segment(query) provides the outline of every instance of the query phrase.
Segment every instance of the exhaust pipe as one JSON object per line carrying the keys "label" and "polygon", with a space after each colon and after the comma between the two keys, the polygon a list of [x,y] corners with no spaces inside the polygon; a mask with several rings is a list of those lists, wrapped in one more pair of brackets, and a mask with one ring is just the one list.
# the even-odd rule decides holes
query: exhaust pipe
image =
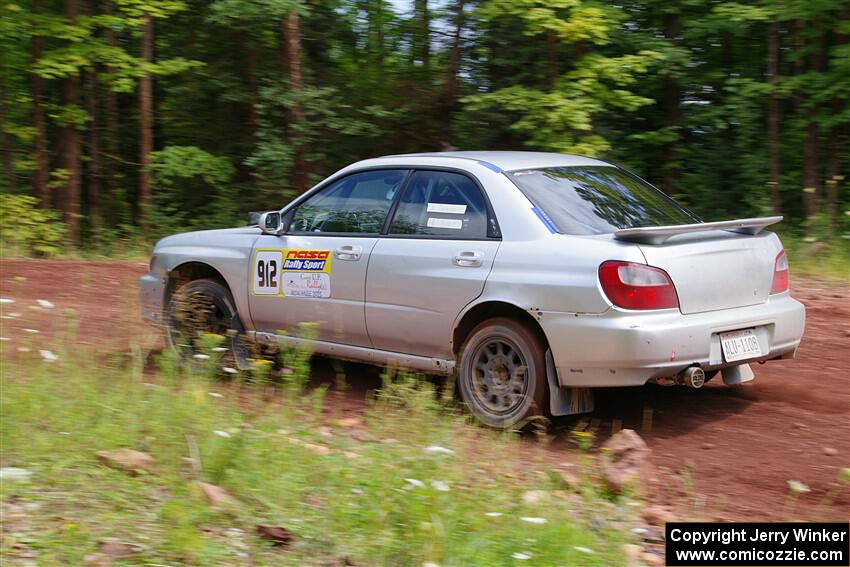
{"label": "exhaust pipe", "polygon": [[680,373],[677,377],[677,381],[680,385],[684,385],[691,388],[698,389],[704,385],[705,381],[705,373],[703,369],[697,366],[691,366]]}

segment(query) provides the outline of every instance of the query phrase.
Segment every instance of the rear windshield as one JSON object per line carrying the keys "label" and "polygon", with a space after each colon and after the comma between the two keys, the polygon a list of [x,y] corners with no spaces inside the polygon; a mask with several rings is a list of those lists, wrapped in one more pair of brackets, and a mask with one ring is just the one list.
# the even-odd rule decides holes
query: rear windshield
{"label": "rear windshield", "polygon": [[605,234],[626,228],[688,224],[699,222],[699,218],[641,179],[613,166],[576,166],[524,170],[506,173],[543,214],[544,219],[551,222],[559,233],[575,235]]}

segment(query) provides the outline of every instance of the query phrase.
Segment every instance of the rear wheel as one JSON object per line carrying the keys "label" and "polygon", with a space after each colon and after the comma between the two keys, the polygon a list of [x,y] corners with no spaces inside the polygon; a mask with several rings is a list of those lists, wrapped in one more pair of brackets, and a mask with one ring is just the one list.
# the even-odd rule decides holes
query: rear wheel
{"label": "rear wheel", "polygon": [[487,425],[498,428],[509,428],[537,415],[545,415],[547,388],[545,358],[545,346],[538,334],[512,319],[504,318],[494,318],[480,324],[472,330],[461,349],[458,376],[458,385],[462,398],[476,417]]}
{"label": "rear wheel", "polygon": [[201,352],[201,341],[204,334],[213,334],[225,337],[222,347],[227,348],[222,357],[222,366],[248,368],[248,350],[240,336],[244,329],[239,318],[232,296],[227,288],[217,281],[208,279],[201,279],[191,281],[183,285],[172,294],[168,304],[166,336],[169,347],[174,348],[184,360],[196,354],[207,354]]}

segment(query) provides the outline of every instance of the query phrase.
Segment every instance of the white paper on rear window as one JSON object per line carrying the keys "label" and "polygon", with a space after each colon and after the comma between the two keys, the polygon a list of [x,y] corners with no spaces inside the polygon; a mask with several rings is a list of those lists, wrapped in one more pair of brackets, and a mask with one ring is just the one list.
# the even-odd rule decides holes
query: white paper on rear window
{"label": "white paper on rear window", "polygon": [[427,203],[427,213],[463,214],[466,214],[467,205],[435,203]]}
{"label": "white paper on rear window", "polygon": [[429,217],[427,221],[427,226],[433,228],[440,228],[453,229],[457,230],[462,229],[463,225],[463,221],[458,219],[450,219]]}

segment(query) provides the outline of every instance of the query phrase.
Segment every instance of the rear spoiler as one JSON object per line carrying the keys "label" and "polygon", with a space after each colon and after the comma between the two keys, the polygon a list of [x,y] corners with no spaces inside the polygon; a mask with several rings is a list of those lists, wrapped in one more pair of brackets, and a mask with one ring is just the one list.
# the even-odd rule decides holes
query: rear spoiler
{"label": "rear spoiler", "polygon": [[649,244],[662,244],[672,237],[681,234],[707,231],[722,230],[744,234],[755,235],[759,233],[767,226],[783,221],[783,216],[773,216],[771,217],[753,218],[714,222],[667,226],[634,228],[622,229],[614,232],[614,238],[618,240]]}

